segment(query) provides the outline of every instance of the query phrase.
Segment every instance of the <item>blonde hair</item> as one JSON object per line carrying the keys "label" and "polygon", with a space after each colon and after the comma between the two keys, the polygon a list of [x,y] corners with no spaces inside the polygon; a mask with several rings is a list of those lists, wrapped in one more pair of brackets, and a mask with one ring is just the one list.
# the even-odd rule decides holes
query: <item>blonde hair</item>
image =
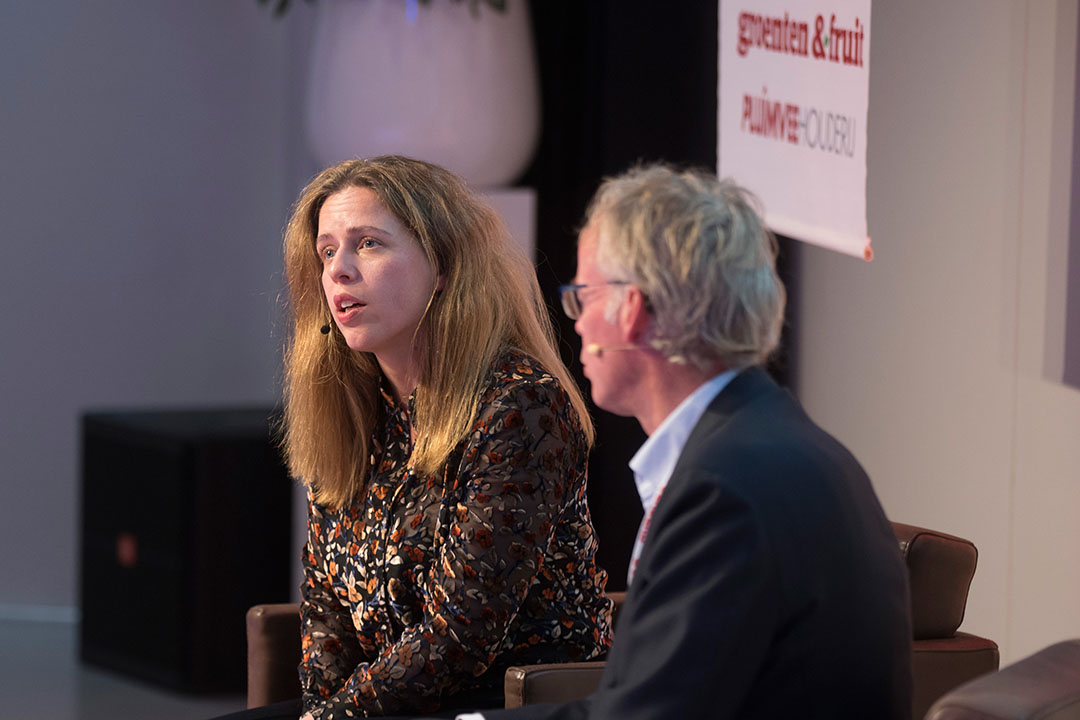
{"label": "blonde hair", "polygon": [[293,326],[285,351],[285,404],[283,446],[291,473],[312,487],[317,501],[341,507],[361,495],[370,468],[371,436],[379,410],[380,371],[373,355],[349,349],[339,331],[323,334],[319,328],[332,321],[321,283],[322,264],[314,249],[320,210],[328,196],[352,186],[371,189],[419,242],[435,275],[443,278],[443,287],[434,293],[416,331],[421,357],[412,421],[417,436],[409,465],[420,475],[435,473],[474,425],[485,377],[500,354],[514,348],[533,357],[560,382],[569,397],[590,446],[593,440],[593,427],[580,392],[556,350],[550,318],[531,262],[512,240],[496,213],[475,196],[458,177],[436,165],[396,155],[347,161],[322,171],[302,192],[293,209],[284,237],[285,269]]}
{"label": "blonde hair", "polygon": [[764,362],[778,345],[786,294],[775,268],[776,242],[755,211],[756,198],[733,182],[699,171],[679,172],[662,165],[641,166],[603,182],[587,211],[587,221],[598,229],[597,266],[608,278],[636,285],[646,297],[654,315],[656,331],[651,345],[674,362],[691,362],[705,371],[719,363],[733,369]]}

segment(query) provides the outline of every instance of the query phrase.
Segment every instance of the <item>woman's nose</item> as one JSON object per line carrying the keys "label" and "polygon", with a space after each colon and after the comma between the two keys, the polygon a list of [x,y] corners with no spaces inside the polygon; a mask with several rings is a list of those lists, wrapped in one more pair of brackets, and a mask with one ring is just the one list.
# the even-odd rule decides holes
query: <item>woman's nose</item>
{"label": "woman's nose", "polygon": [[347,253],[339,252],[331,258],[328,268],[330,275],[334,280],[339,282],[354,279],[356,274],[355,266],[349,257]]}

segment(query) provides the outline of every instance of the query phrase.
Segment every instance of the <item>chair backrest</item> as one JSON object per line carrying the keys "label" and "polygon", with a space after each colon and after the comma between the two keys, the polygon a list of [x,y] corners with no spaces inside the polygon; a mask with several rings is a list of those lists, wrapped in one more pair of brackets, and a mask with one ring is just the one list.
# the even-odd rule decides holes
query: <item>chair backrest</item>
{"label": "chair backrest", "polygon": [[908,569],[912,608],[913,638],[919,640],[953,637],[963,620],[969,590],[977,562],[977,548],[970,541],[940,532],[901,523],[891,523]]}
{"label": "chair backrest", "polygon": [[250,608],[246,617],[246,624],[248,648],[248,680],[247,699],[249,709],[291,699],[300,696],[300,687],[297,669],[301,653],[299,604],[264,604]]}
{"label": "chair backrest", "polygon": [[956,631],[963,620],[969,590],[977,562],[977,549],[970,541],[944,533],[901,523],[893,523],[893,528],[908,570],[911,599],[913,634],[912,677],[913,681],[912,718],[920,720],[936,700],[955,687],[998,668],[999,658],[998,648],[992,640]]}
{"label": "chair backrest", "polygon": [[937,701],[926,716],[927,720],[1080,720],[1080,638],[1052,645],[999,671],[982,676],[951,691]]}

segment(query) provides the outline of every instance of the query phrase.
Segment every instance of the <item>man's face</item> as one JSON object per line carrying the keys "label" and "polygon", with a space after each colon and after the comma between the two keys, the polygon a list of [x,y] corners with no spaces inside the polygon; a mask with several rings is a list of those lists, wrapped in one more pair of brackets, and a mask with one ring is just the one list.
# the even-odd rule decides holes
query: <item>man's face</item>
{"label": "man's face", "polygon": [[604,285],[608,280],[595,265],[599,230],[591,223],[582,230],[579,240],[577,273],[573,283],[592,286],[578,290],[581,312],[573,327],[582,340],[581,360],[585,376],[589,379],[592,399],[598,407],[620,415],[630,415],[626,401],[628,386],[625,381],[628,353],[619,351],[603,352],[605,348],[622,347],[628,342],[617,324],[604,319],[610,293],[623,291],[619,285]]}

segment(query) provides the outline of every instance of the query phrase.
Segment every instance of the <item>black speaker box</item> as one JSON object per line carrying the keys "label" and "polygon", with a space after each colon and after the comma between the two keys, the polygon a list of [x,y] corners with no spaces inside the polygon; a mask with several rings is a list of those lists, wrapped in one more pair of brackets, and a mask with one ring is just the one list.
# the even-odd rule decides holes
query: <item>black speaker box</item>
{"label": "black speaker box", "polygon": [[243,691],[246,678],[245,612],[252,604],[289,601],[291,586],[291,483],[271,431],[277,419],[270,410],[85,413],[82,419],[82,538],[80,659],[185,692]]}

